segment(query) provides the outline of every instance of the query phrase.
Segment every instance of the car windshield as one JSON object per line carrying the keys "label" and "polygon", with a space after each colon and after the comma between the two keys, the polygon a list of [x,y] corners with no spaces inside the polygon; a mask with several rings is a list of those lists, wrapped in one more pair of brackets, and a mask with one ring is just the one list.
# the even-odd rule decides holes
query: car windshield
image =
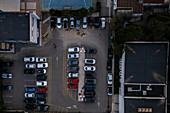
{"label": "car windshield", "polygon": [[58,23],[56,24],[60,26],[61,24],[62,23]]}
{"label": "car windshield", "polygon": [[92,63],[93,63],[93,60],[87,60],[87,62]]}

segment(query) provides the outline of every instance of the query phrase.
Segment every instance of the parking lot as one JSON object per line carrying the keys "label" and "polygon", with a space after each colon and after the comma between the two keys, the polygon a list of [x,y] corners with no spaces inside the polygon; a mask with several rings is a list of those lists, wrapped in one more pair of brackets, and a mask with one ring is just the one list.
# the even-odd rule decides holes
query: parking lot
{"label": "parking lot", "polygon": [[[74,30],[67,30],[69,31],[61,30],[53,30],[53,38],[43,47],[33,47],[35,46],[27,47],[22,47],[21,49],[17,49],[17,51],[14,55],[9,54],[4,56],[3,54],[0,55],[2,59],[6,57],[13,60],[14,66],[10,69],[13,74],[13,78],[11,80],[9,84],[13,85],[13,90],[10,92],[3,92],[8,94],[4,94],[4,98],[8,98],[11,100],[7,101],[4,105],[7,109],[23,110],[25,105],[24,102],[24,89],[26,85],[30,85],[35,84],[35,75],[24,75],[23,72],[25,64],[23,60],[24,56],[30,56],[47,57],[50,65],[47,76],[48,87],[47,98],[47,105],[50,105],[49,111],[70,112],[106,112],[108,107],[107,84],[107,74],[106,67],[107,59],[108,37],[108,28],[103,30],[99,29],[87,29],[78,31]],[[77,90],[68,90],[67,87],[67,73],[66,75],[67,69],[67,48],[70,47],[76,47],[74,46],[89,48],[93,48],[97,49],[97,54],[92,58],[96,59],[96,77],[97,81],[96,88],[96,99],[95,103],[83,103],[77,101]],[[88,57],[91,58],[91,56]],[[4,83],[5,85],[5,80]]]}

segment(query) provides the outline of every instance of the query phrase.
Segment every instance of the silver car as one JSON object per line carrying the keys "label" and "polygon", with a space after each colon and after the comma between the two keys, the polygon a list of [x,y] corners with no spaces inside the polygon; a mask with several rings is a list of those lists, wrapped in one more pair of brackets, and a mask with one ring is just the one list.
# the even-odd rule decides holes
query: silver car
{"label": "silver car", "polygon": [[10,78],[8,79],[12,78],[12,74],[2,74],[2,78]]}
{"label": "silver car", "polygon": [[26,64],[25,67],[28,68],[36,68],[36,65],[34,64]]}
{"label": "silver car", "polygon": [[80,30],[80,21],[79,18],[76,22],[76,30]]}
{"label": "silver car", "polygon": [[96,60],[95,62],[95,59],[86,59],[84,60],[85,64],[95,64]]}

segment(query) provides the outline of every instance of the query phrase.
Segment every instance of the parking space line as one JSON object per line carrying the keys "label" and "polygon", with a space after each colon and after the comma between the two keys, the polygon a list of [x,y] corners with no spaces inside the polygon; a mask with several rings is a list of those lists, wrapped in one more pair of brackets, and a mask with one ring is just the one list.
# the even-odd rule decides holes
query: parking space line
{"label": "parking space line", "polygon": [[25,80],[26,83],[27,81],[29,82],[33,81],[31,82],[36,82],[36,80]]}
{"label": "parking space line", "polygon": [[24,87],[36,87],[36,85],[24,85]]}
{"label": "parking space line", "polygon": [[4,103],[12,103],[12,101],[4,101]]}
{"label": "parking space line", "polygon": [[3,98],[9,97],[8,98],[13,96],[11,95],[9,96],[3,95]]}

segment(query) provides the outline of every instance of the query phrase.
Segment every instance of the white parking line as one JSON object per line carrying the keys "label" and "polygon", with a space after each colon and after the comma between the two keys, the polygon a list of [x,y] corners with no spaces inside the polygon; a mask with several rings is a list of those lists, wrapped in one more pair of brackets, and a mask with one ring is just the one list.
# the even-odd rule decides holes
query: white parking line
{"label": "white parking line", "polygon": [[9,96],[3,95],[3,98],[8,97],[12,97],[12,95]]}
{"label": "white parking line", "polygon": [[4,101],[4,103],[12,103],[12,101]]}
{"label": "white parking line", "polygon": [[36,87],[36,85],[24,85],[24,87]]}
{"label": "white parking line", "polygon": [[35,82],[37,80],[24,80],[27,81],[34,81]]}

